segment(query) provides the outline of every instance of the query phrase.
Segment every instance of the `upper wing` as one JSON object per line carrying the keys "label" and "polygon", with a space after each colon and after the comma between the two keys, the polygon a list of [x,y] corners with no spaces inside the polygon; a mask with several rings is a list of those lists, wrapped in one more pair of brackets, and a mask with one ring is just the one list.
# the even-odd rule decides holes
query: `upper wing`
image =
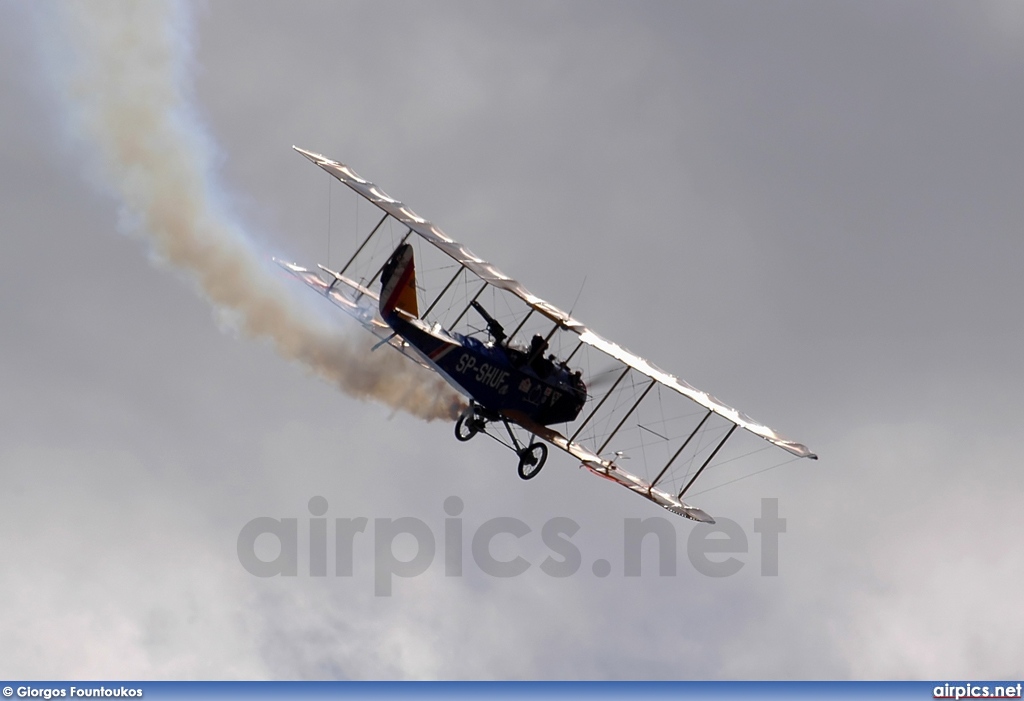
{"label": "upper wing", "polygon": [[649,378],[669,387],[716,414],[780,447],[798,457],[817,458],[806,446],[783,437],[778,432],[723,403],[713,396],[658,368],[648,361],[595,333],[560,309],[531,293],[521,284],[446,235],[440,228],[416,214],[407,206],[391,197],[375,184],[360,177],[348,166],[294,146],[297,151],[403,224],[489,284],[513,294],[522,300],[530,307],[578,336],[583,343],[592,346]]}

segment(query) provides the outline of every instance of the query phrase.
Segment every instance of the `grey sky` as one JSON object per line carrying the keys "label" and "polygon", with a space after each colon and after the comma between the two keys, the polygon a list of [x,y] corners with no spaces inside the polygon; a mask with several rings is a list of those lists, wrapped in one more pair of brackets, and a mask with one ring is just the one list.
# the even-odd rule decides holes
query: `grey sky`
{"label": "grey sky", "polygon": [[[697,504],[746,528],[751,546],[739,575],[704,578],[681,557],[677,577],[657,577],[652,546],[643,577],[622,577],[622,519],[662,515],[652,505],[585,474],[560,454],[533,483],[517,479],[512,456],[490,442],[455,443],[450,429],[348,398],[259,343],[234,337],[181,276],[152,261],[145,238],[119,234],[118,202],[89,182],[89,146],[68,138],[36,44],[49,15],[5,2],[0,30],[0,183],[0,326],[0,476],[0,613],[7,624],[0,674],[7,677],[560,678],[1020,677],[1024,672],[1019,436],[1024,328],[1020,317],[1024,164],[1024,13],[1018,3],[215,3],[194,10],[195,104],[219,153],[219,180],[234,212],[265,249],[307,264],[326,261],[328,178],[289,148],[293,143],[344,161],[559,307],[568,308],[587,279],[574,314],[599,332],[816,450],[820,462],[798,462],[706,495]],[[446,496],[463,498],[466,533],[493,516],[521,517],[535,532],[500,554],[539,555],[521,578],[444,577],[441,558],[423,577],[396,581],[392,598],[374,598],[372,533],[357,548],[354,577],[256,579],[237,564],[236,536],[254,516],[307,518],[310,496],[328,498],[328,518],[417,516],[442,534]],[[540,573],[540,529],[554,515],[576,519],[584,567],[564,581]],[[760,577],[754,521],[762,497],[776,497],[787,521],[777,578]],[[331,262],[354,245],[336,184]],[[613,562],[612,576],[595,578],[589,566],[599,556]],[[679,520],[680,553],[692,526]]]}

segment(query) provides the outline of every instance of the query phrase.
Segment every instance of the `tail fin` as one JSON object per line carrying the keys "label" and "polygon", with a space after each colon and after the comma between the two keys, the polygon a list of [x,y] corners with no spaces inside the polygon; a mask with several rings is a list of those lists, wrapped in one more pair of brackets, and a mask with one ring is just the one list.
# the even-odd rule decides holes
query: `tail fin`
{"label": "tail fin", "polygon": [[398,247],[384,266],[381,273],[382,292],[379,299],[381,316],[386,319],[395,309],[413,317],[418,317],[418,308],[415,277],[415,268],[412,245],[404,243]]}

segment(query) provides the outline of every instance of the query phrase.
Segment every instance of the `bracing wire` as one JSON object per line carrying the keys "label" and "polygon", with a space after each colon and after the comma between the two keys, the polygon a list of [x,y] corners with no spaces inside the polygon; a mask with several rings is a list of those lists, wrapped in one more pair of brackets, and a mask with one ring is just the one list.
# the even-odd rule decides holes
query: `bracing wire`
{"label": "bracing wire", "polygon": [[788,464],[800,459],[800,457],[794,457],[790,459],[760,470],[750,474],[739,477],[701,491],[690,494],[687,496],[695,497],[713,491],[717,489],[734,483],[780,467]]}
{"label": "bracing wire", "polygon": [[329,176],[328,181],[328,211],[327,234],[327,254],[326,267],[330,268],[331,264],[330,259],[331,235],[331,221],[332,199],[332,185],[334,178]]}

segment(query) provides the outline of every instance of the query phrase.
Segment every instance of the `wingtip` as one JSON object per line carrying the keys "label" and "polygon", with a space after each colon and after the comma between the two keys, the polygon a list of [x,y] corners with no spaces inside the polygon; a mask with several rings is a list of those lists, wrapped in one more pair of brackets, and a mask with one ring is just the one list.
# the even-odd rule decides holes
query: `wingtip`
{"label": "wingtip", "polygon": [[715,524],[716,522],[714,518],[706,512],[701,509],[694,507],[688,507],[686,510],[686,516],[692,520],[702,523],[711,524]]}
{"label": "wingtip", "polygon": [[802,444],[789,441],[769,441],[789,452],[798,458],[808,458],[813,460],[817,460],[817,455],[811,451],[808,447]]}
{"label": "wingtip", "polygon": [[323,156],[294,145],[291,147],[297,152],[304,156],[308,159],[314,162],[324,160]]}
{"label": "wingtip", "polygon": [[702,509],[683,503],[677,505],[672,505],[662,504],[663,507],[671,512],[697,522],[709,524],[716,524],[715,519]]}
{"label": "wingtip", "polygon": [[295,263],[276,257],[272,257],[272,261],[280,267],[290,273],[298,273],[309,272],[307,269]]}

